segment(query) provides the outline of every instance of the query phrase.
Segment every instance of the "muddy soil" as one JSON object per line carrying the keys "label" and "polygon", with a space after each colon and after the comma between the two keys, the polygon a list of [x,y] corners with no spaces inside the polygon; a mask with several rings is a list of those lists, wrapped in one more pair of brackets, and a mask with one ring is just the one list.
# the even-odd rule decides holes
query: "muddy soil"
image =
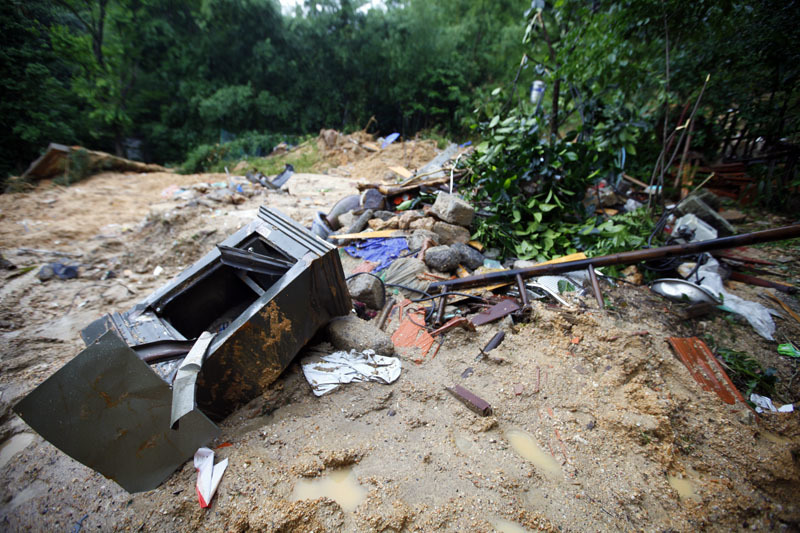
{"label": "muddy soil", "polygon": [[[747,352],[778,371],[778,404],[799,400],[797,364],[775,353],[776,344],[758,337],[745,322],[716,315],[686,321],[677,315],[682,305],[668,302],[642,286],[602,284],[614,308],[599,310],[590,295],[571,295],[572,309],[536,301],[527,320],[488,324],[473,332],[458,330],[446,334],[440,348],[417,363],[404,357],[401,377],[393,385],[351,384],[319,399],[312,394],[296,360],[266,392],[223,421],[221,437],[210,446],[230,463],[210,508],[200,509],[194,489],[196,475],[190,460],[156,490],[132,495],[45,442],[11,412],[12,405],[82,349],[79,330],[102,313],[127,310],[256,215],[259,204],[274,206],[304,224],[354,190],[357,180],[383,180],[386,167],[407,161],[372,157],[360,171],[358,159],[327,175],[295,174],[286,192],[260,191],[240,205],[180,200],[164,189],[223,180],[225,175],[102,174],[67,189],[44,183],[31,193],[0,196],[0,250],[18,269],[4,272],[0,296],[0,523],[5,530],[281,531],[660,531],[799,530],[800,522],[800,424],[797,413],[755,416],[745,405],[728,406],[694,381],[667,343],[667,337],[710,334],[719,345]],[[458,383],[489,401],[495,412],[486,418],[473,414],[444,389]],[[55,261],[81,265],[78,279],[41,282],[36,276],[39,265]],[[789,318],[776,318],[778,340],[800,340],[800,325]],[[759,248],[759,256],[795,260],[796,248],[786,245]],[[331,480],[329,496],[302,499],[308,481]],[[486,359],[476,361],[478,350],[501,328],[506,340]],[[733,284],[731,291],[773,307],[753,288]],[[800,310],[796,298],[779,294],[794,310]],[[359,264],[344,256],[346,271]]]}

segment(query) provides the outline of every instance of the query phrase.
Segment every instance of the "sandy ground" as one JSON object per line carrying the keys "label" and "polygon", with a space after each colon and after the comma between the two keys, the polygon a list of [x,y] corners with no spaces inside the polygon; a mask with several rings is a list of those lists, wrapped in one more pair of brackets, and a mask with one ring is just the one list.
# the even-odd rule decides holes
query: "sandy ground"
{"label": "sandy ground", "polygon": [[[156,490],[133,495],[57,450],[30,430],[10,409],[13,404],[83,348],[78,330],[105,312],[123,311],[160,286],[254,216],[259,204],[274,206],[304,224],[354,190],[356,181],[382,179],[380,167],[404,162],[371,158],[368,169],[352,159],[328,175],[298,174],[291,179],[288,192],[260,192],[242,204],[194,203],[161,194],[168,187],[224,180],[225,175],[103,174],[66,189],[45,183],[31,193],[0,196],[0,243],[2,254],[20,268],[37,267],[19,276],[9,271],[0,289],[0,504],[0,523],[5,530],[282,531],[594,531],[799,530],[800,522],[800,425],[797,413],[755,417],[744,405],[728,406],[696,384],[667,344],[667,337],[711,334],[720,345],[745,351],[778,370],[783,401],[798,400],[800,384],[791,381],[797,365],[775,354],[775,344],[759,338],[745,322],[717,317],[684,321],[676,315],[678,308],[642,287],[602,285],[615,309],[599,311],[589,296],[575,298],[572,310],[537,301],[529,322],[489,324],[473,332],[449,332],[437,354],[417,363],[404,358],[402,375],[393,385],[353,384],[318,399],[312,393],[295,361],[265,393],[223,421],[216,452],[231,461],[210,509],[200,509],[194,492],[195,472],[189,461]],[[443,387],[460,383],[491,403],[495,414],[482,418],[465,409]],[[41,282],[35,277],[38,266],[56,259],[82,265],[79,279]],[[308,481],[340,480],[331,498],[297,499]],[[490,360],[475,361],[478,350],[501,328],[507,337]],[[777,339],[800,339],[798,323],[778,318]],[[794,254],[793,247],[761,248],[762,257]],[[763,302],[753,290],[736,285],[737,294]],[[76,254],[72,257],[54,256],[45,250]],[[797,299],[780,295],[797,310]],[[344,257],[346,271],[358,264]]]}

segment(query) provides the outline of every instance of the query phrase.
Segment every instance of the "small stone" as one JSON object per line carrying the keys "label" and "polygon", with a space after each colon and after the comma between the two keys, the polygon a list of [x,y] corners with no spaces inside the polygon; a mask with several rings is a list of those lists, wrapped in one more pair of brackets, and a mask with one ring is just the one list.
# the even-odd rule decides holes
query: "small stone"
{"label": "small stone", "polygon": [[231,195],[230,200],[232,204],[237,205],[241,204],[245,202],[246,202],[247,198],[241,194],[237,193],[235,193]]}
{"label": "small stone", "polygon": [[122,285],[118,283],[116,283],[103,292],[102,297],[107,304],[112,304],[124,301],[130,298],[130,293],[127,288]]}
{"label": "small stone", "polygon": [[375,326],[353,315],[334,318],[325,328],[325,332],[330,341],[337,349],[346,351],[353,350],[362,351],[371,349],[380,355],[390,355],[394,353],[394,346],[389,336]]}
{"label": "small stone", "polygon": [[377,218],[382,220],[387,221],[395,217],[395,213],[390,211],[382,210],[375,210],[373,213],[373,218]]}
{"label": "small stone", "polygon": [[346,228],[350,226],[355,223],[359,216],[355,211],[348,211],[348,212],[341,214],[338,219],[342,227],[342,228]]}
{"label": "small stone", "polygon": [[385,220],[380,218],[373,218],[369,220],[368,224],[370,228],[377,231],[389,229],[399,229],[399,217],[393,217]]}
{"label": "small stone", "polygon": [[407,237],[408,248],[413,251],[420,250],[422,247],[425,239],[431,239],[436,245],[440,245],[440,238],[436,233],[425,230],[416,230],[413,234]]}
{"label": "small stone", "polygon": [[459,253],[448,246],[436,246],[426,250],[424,260],[427,266],[442,272],[449,272],[455,270],[459,264]]}
{"label": "small stone", "polygon": [[55,275],[53,267],[50,265],[43,265],[37,274],[37,277],[42,281],[47,281],[53,278]]}
{"label": "small stone", "polygon": [[[433,217],[424,217],[415,220],[409,224],[408,229],[417,230],[435,231],[434,228],[436,221]],[[400,226],[402,229],[403,227],[402,220]]]}
{"label": "small stone", "polygon": [[537,262],[528,260],[515,260],[512,265],[513,269],[517,269],[528,268],[533,266],[537,264]]}
{"label": "small stone", "polygon": [[458,253],[461,264],[472,270],[474,270],[483,265],[484,259],[483,254],[466,244],[459,242],[457,242],[451,245],[451,248]]}
{"label": "small stone", "polygon": [[727,209],[718,213],[724,219],[733,224],[741,223],[745,221],[747,217],[745,213],[735,209]]}
{"label": "small stone", "polygon": [[441,240],[442,244],[451,244],[456,242],[467,243],[470,239],[470,232],[466,228],[444,222],[436,222],[433,227],[433,231],[439,235]]}
{"label": "small stone", "polygon": [[399,225],[400,229],[408,229],[412,227],[411,224],[423,218],[424,216],[422,212],[415,210],[410,211],[405,211],[400,214]]}
{"label": "small stone", "polygon": [[384,298],[384,289],[379,279],[373,276],[366,274],[358,275],[352,278],[347,282],[349,293],[353,299],[363,303],[373,309],[381,309]]}
{"label": "small stone", "polygon": [[471,223],[474,217],[474,208],[468,203],[457,196],[442,192],[440,192],[437,197],[432,207],[431,212],[436,216],[445,222],[462,226],[468,227]]}

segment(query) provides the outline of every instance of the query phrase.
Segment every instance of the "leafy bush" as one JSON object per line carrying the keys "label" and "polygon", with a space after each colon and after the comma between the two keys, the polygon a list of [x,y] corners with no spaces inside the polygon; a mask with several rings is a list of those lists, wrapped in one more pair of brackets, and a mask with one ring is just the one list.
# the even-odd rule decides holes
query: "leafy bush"
{"label": "leafy bush", "polygon": [[226,161],[236,161],[246,157],[261,157],[269,154],[276,145],[283,141],[292,143],[296,141],[296,137],[275,133],[268,133],[248,132],[229,142],[220,144],[202,144],[191,150],[181,168],[182,173],[193,173],[209,171],[220,171]]}
{"label": "leafy bush", "polygon": [[582,202],[586,189],[594,182],[604,178],[610,183],[616,180],[620,171],[615,154],[607,151],[608,141],[604,135],[598,134],[583,140],[574,132],[567,133],[562,139],[542,132],[547,128],[543,118],[524,102],[504,115],[498,114],[476,127],[485,140],[476,149],[468,163],[474,172],[471,178],[471,200],[485,216],[477,217],[474,237],[491,246],[501,249],[504,256],[541,260],[582,250],[596,255],[641,247],[653,226],[648,214],[641,210],[608,219],[586,216],[586,210]]}

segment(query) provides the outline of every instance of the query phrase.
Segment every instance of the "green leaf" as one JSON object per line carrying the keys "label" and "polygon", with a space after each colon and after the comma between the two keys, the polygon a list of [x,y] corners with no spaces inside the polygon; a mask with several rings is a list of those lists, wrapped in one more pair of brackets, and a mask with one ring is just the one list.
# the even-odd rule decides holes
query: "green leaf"
{"label": "green leaf", "polygon": [[536,222],[541,223],[543,216],[541,212],[537,212],[533,215]]}
{"label": "green leaf", "polygon": [[500,116],[499,115],[495,115],[490,122],[489,127],[489,128],[493,128],[498,124],[500,120]]}
{"label": "green leaf", "polygon": [[558,206],[554,205],[556,204],[549,204],[545,203],[543,204],[539,204],[538,208],[543,212],[549,212]]}

